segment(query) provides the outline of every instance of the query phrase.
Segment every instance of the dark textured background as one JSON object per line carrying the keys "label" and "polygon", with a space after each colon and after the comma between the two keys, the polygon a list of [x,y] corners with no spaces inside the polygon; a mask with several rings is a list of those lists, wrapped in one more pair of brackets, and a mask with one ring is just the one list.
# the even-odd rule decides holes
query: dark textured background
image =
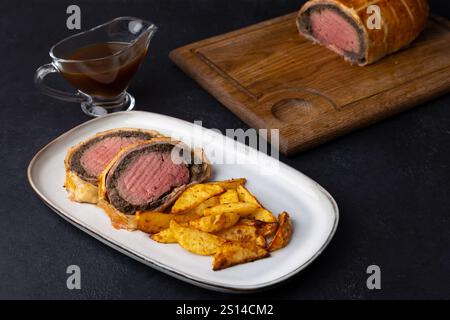
{"label": "dark textured background", "polygon": [[[303,1],[285,0],[232,0],[64,1],[16,1],[4,0],[1,7],[0,38],[1,71],[0,76],[1,143],[0,192],[0,298],[131,298],[194,299],[217,298],[243,299],[254,298],[307,299],[450,298],[450,293],[450,169],[450,96],[443,97],[381,123],[359,131],[295,157],[280,159],[319,182],[336,198],[341,211],[341,222],[334,239],[322,256],[301,274],[277,289],[248,296],[219,294],[192,286],[158,272],[111,249],[67,223],[46,207],[34,194],[27,182],[26,169],[31,158],[40,148],[69,129],[87,120],[77,105],[57,101],[38,93],[33,86],[33,73],[39,65],[49,62],[48,49],[59,40],[74,33],[66,29],[66,7],[74,2],[82,8],[82,28],[86,29],[120,15],[132,15],[151,20],[161,28],[151,45],[149,56],[140,70],[130,90],[136,96],[138,109],[161,113],[191,121],[201,118],[205,126],[222,129],[247,126],[174,66],[168,59],[168,51],[179,46],[294,11]],[[382,267],[382,291],[366,290],[366,266],[376,264]],[[69,291],[66,287],[66,266],[78,264],[82,271],[82,291]],[[448,1],[431,1],[434,12],[450,17]]]}

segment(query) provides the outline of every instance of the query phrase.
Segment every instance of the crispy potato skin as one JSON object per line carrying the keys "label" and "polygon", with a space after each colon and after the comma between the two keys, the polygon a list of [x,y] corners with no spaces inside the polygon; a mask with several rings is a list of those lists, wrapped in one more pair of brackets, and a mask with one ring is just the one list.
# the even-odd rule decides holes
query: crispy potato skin
{"label": "crispy potato skin", "polygon": [[171,243],[177,243],[177,241],[172,232],[170,228],[169,228],[152,235],[151,238],[153,240],[160,243],[170,244]]}
{"label": "crispy potato skin", "polygon": [[254,261],[260,259],[267,257],[270,255],[266,249],[255,244],[240,242],[232,242],[230,241],[221,246],[218,252],[214,255],[213,260],[213,270],[215,271],[224,269],[236,265]]}
{"label": "crispy potato skin", "polygon": [[230,212],[233,212],[238,214],[241,216],[245,216],[250,214],[255,211],[258,207],[257,205],[249,203],[237,202],[239,203],[236,203],[220,204],[210,208],[205,209],[204,211],[204,215],[212,215]]}
{"label": "crispy potato skin", "polygon": [[168,228],[170,224],[170,221],[174,218],[174,214],[169,214],[158,212],[136,212],[137,225],[137,229],[150,234],[154,234]]}
{"label": "crispy potato skin", "polygon": [[239,202],[239,199],[237,191],[233,189],[229,189],[231,190],[228,190],[224,193],[220,195],[219,200],[220,204],[224,204],[233,203]]}
{"label": "crispy potato skin", "polygon": [[252,225],[237,224],[237,225],[217,233],[215,234],[218,236],[229,241],[233,241],[249,243],[254,243],[260,246],[265,247],[266,243],[264,236],[260,235],[256,226]]}
{"label": "crispy potato skin", "polygon": [[239,221],[239,225],[244,225],[253,226],[258,229],[257,230],[259,234],[265,237],[270,237],[274,235],[278,228],[278,222],[267,222],[246,218],[244,218]]}
{"label": "crispy potato skin", "polygon": [[276,232],[278,228],[278,222],[268,222],[264,223],[264,221],[261,226],[258,229],[259,234],[265,237],[269,237],[273,236]]}
{"label": "crispy potato skin", "polygon": [[206,183],[207,184],[211,184],[218,185],[227,190],[233,189],[231,190],[236,190],[239,185],[243,185],[246,183],[246,179],[244,178],[236,178],[238,179],[233,179],[222,181],[214,181]]}
{"label": "crispy potato skin", "polygon": [[159,232],[170,227],[170,221],[174,220],[180,223],[183,222],[188,222],[192,220],[198,219],[202,216],[194,212],[190,212],[182,215],[180,214],[175,214],[156,212],[138,212],[136,215],[137,225],[137,229],[150,234],[154,234]]}
{"label": "crispy potato skin", "polygon": [[266,209],[262,207],[257,209],[248,216],[250,218],[260,221],[265,222],[269,222],[269,223],[277,221],[275,216],[269,211]]}
{"label": "crispy potato skin", "polygon": [[209,184],[197,184],[190,187],[184,191],[176,201],[173,206],[171,210],[172,213],[182,213],[190,210],[198,206],[204,201],[225,191],[226,190],[219,185]]}
{"label": "crispy potato skin", "polygon": [[208,199],[201,203],[197,206],[189,211],[187,212],[190,213],[195,213],[200,216],[203,216],[204,214],[204,210],[207,208],[209,208],[217,205],[220,204],[219,199],[220,196],[215,196],[213,197]]}
{"label": "crispy potato skin", "polygon": [[178,243],[185,249],[193,253],[200,255],[211,255],[215,254],[226,241],[215,235],[192,228],[188,227],[184,227],[172,220],[170,224],[170,229]]}
{"label": "crispy potato skin", "polygon": [[293,231],[292,223],[289,214],[286,212],[284,212],[279,215],[279,226],[277,231],[274,237],[270,243],[268,248],[270,252],[283,248],[288,245],[291,239]]}
{"label": "crispy potato skin", "polygon": [[239,185],[236,190],[238,194],[239,198],[240,201],[248,203],[252,203],[258,205],[260,208],[261,206],[261,205],[258,201],[243,185]]}
{"label": "crispy potato skin", "polygon": [[239,221],[240,217],[237,213],[233,212],[226,212],[221,214],[206,216],[201,218],[190,222],[190,226],[202,231],[206,232],[213,233],[229,228],[235,225]]}
{"label": "crispy potato skin", "polygon": [[266,222],[276,222],[276,217],[268,210],[264,208],[254,195],[249,192],[244,186],[241,185],[237,187],[237,191],[238,195],[240,201],[257,205],[258,207],[254,212],[249,215],[249,217],[258,220]]}

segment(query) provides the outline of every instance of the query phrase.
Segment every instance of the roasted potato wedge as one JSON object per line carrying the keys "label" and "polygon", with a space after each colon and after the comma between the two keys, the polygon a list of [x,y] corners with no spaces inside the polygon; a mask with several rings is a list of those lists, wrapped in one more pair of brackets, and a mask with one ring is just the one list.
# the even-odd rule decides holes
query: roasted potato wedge
{"label": "roasted potato wedge", "polygon": [[246,179],[244,178],[236,178],[238,179],[233,179],[222,181],[214,181],[206,183],[207,184],[211,184],[218,185],[227,190],[233,189],[237,189],[238,186],[243,185],[246,183]]}
{"label": "roasted potato wedge", "polygon": [[249,217],[260,221],[269,222],[275,222],[277,221],[275,216],[268,210],[264,208],[254,195],[253,195],[243,186],[241,185],[237,187],[237,191],[239,198],[239,200],[246,203],[250,203],[258,205],[259,207],[255,212],[250,215],[249,216]]}
{"label": "roasted potato wedge", "polygon": [[262,224],[259,228],[258,226],[258,233],[263,236],[265,237],[269,237],[273,236],[276,232],[278,228],[278,222],[266,222],[258,221],[263,223]]}
{"label": "roasted potato wedge", "polygon": [[290,241],[292,236],[293,230],[292,223],[289,214],[286,212],[284,212],[279,215],[278,221],[279,219],[279,225],[278,229],[270,243],[268,247],[269,251],[274,251],[282,248],[286,246]]}
{"label": "roasted potato wedge", "polygon": [[[189,212],[185,214],[174,214],[174,218],[172,219],[181,224],[189,222],[193,220],[194,220],[198,219],[203,216],[201,215],[196,212]],[[168,227],[169,229],[169,226]]]}
{"label": "roasted potato wedge", "polygon": [[227,241],[215,235],[201,231],[191,227],[183,227],[175,221],[173,219],[170,223],[170,229],[174,237],[180,245],[185,249],[193,253],[201,255],[213,255],[219,250],[220,246],[224,244]]}
{"label": "roasted potato wedge", "polygon": [[265,248],[267,247],[266,238],[264,236],[260,235],[259,234],[255,240],[255,244],[261,247]]}
{"label": "roasted potato wedge", "polygon": [[202,216],[194,212],[187,213],[182,215],[178,214],[173,214],[157,212],[149,212],[137,212],[136,215],[137,225],[137,229],[150,234],[154,234],[170,227],[170,221],[174,219],[178,222],[188,222],[197,219]]}
{"label": "roasted potato wedge", "polygon": [[258,201],[255,196],[252,195],[243,185],[239,185],[236,189],[239,197],[239,200],[243,202],[256,204],[257,205],[260,207],[262,207],[262,206]]}
{"label": "roasted potato wedge", "polygon": [[224,204],[233,203],[239,202],[239,199],[237,191],[233,189],[229,189],[231,190],[228,190],[224,193],[219,196],[219,200],[220,204]]}
{"label": "roasted potato wedge", "polygon": [[239,225],[243,225],[252,226],[256,228],[258,233],[259,234],[265,237],[270,237],[274,235],[278,228],[278,222],[265,222],[257,220],[246,218],[241,218],[241,219],[238,224]]}
{"label": "roasted potato wedge", "polygon": [[213,255],[213,270],[221,270],[235,265],[253,261],[269,256],[271,252],[285,247],[291,239],[293,230],[291,221],[288,213],[284,212],[279,215],[278,220],[269,210],[265,209],[255,196],[248,191],[244,186],[246,179],[242,178],[223,181],[218,181],[195,185],[184,191],[172,207],[170,213],[154,212],[138,212],[135,216],[137,229],[153,234],[150,239],[162,243],[177,243],[183,248],[192,253],[200,255]]}
{"label": "roasted potato wedge", "polygon": [[189,213],[194,213],[200,216],[200,217],[204,215],[204,210],[207,208],[209,208],[217,205],[220,204],[219,197],[221,196],[215,196],[213,197],[208,199],[201,203],[196,207],[189,211]]}
{"label": "roasted potato wedge", "polygon": [[226,190],[219,185],[211,184],[197,184],[190,187],[184,191],[176,201],[171,210],[172,213],[183,213],[188,211],[196,207],[203,202],[208,199],[222,193]]}
{"label": "roasted potato wedge", "polygon": [[260,235],[256,226],[250,225],[238,224],[225,230],[216,233],[216,235],[224,239],[231,241],[254,243],[260,246],[265,247],[266,243],[264,236]]}
{"label": "roasted potato wedge", "polygon": [[262,207],[257,209],[256,210],[247,216],[250,218],[264,222],[269,222],[269,223],[278,221],[277,220],[276,217],[268,210]]}
{"label": "roasted potato wedge", "polygon": [[246,216],[252,213],[259,208],[257,205],[249,203],[237,202],[239,203],[236,203],[220,204],[210,208],[208,208],[204,210],[204,214],[205,216],[210,215],[214,215],[229,212],[233,212],[238,214],[241,216]]}
{"label": "roasted potato wedge", "polygon": [[137,212],[136,215],[137,225],[137,229],[150,234],[154,234],[168,228],[170,224],[170,222],[174,217],[174,215],[165,213],[157,212]]}
{"label": "roasted potato wedge", "polygon": [[265,249],[255,244],[250,243],[236,242],[228,242],[223,244],[213,258],[213,270],[215,271],[224,269],[232,266],[249,262],[264,258],[269,256],[269,252]]}
{"label": "roasted potato wedge", "polygon": [[170,228],[169,228],[152,235],[151,238],[153,240],[160,243],[167,243],[165,244],[173,243],[177,243],[177,241],[172,232]]}
{"label": "roasted potato wedge", "polygon": [[212,233],[220,231],[229,228],[233,226],[238,222],[240,218],[239,214],[232,212],[227,212],[219,214],[206,216],[196,220],[190,221],[190,226],[202,231]]}

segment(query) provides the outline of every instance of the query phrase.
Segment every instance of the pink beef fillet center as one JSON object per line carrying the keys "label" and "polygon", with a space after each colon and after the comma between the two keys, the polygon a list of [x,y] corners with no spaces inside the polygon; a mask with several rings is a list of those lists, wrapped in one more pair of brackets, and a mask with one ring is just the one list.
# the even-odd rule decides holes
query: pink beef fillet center
{"label": "pink beef fillet center", "polygon": [[94,176],[98,176],[103,170],[106,166],[118,153],[122,149],[130,145],[140,141],[140,139],[135,137],[126,138],[122,137],[111,137],[105,139],[99,143],[95,144],[91,147],[85,152],[83,154],[80,159],[81,164],[89,175]]}
{"label": "pink beef fillet center", "polygon": [[348,16],[338,8],[330,5],[317,5],[312,7],[304,13],[299,21],[299,26],[303,33],[333,51],[345,57],[354,63],[361,63],[365,58],[365,45],[363,32],[352,18]]}
{"label": "pink beef fillet center", "polygon": [[116,161],[106,174],[105,183],[105,190],[108,202],[117,210],[125,214],[134,214],[139,211],[163,210],[170,205],[185,188],[191,184],[203,181],[209,177],[210,173],[209,165],[197,160],[193,161],[186,157],[190,150],[186,150],[181,157],[178,157],[179,148],[174,149],[178,144],[169,140],[160,141],[156,139],[127,149]]}
{"label": "pink beef fillet center", "polygon": [[312,11],[310,18],[311,20],[311,27],[313,35],[324,45],[332,49],[342,55],[349,54],[349,53],[357,55],[361,49],[358,32],[345,17],[340,14],[335,10],[327,9]]}
{"label": "pink beef fillet center", "polygon": [[119,130],[105,135],[98,136],[88,141],[84,144],[75,152],[70,160],[70,170],[76,172],[79,177],[86,181],[96,185],[98,177],[113,158],[118,154],[120,150],[138,142],[148,140],[154,137],[153,135],[148,132],[142,131]]}
{"label": "pink beef fillet center", "polygon": [[171,190],[175,187],[188,183],[189,179],[189,170],[185,164],[176,164],[171,160],[171,156],[169,152],[161,153],[152,152],[141,156],[133,160],[118,179],[117,185],[120,196],[129,203],[136,206],[156,200]]}

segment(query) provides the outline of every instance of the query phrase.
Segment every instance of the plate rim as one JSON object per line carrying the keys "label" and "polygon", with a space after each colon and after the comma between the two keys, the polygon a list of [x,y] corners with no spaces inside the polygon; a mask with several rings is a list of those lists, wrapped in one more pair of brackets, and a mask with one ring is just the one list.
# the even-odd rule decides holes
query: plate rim
{"label": "plate rim", "polygon": [[[140,262],[152,268],[185,282],[210,290],[228,293],[251,293],[266,290],[282,284],[306,268],[322,254],[333,238],[336,232],[340,218],[339,209],[335,200],[328,191],[315,181],[294,168],[280,161],[280,163],[288,168],[299,172],[310,180],[314,185],[327,199],[331,203],[334,220],[332,228],[326,240],[319,249],[305,262],[290,272],[276,279],[255,285],[244,286],[240,287],[234,286],[229,286],[195,277],[186,274],[178,270],[174,270],[163,263],[160,263],[147,258],[130,249],[123,247],[116,241],[98,233],[93,230],[86,224],[81,222],[67,214],[58,208],[45,196],[40,191],[34,182],[32,175],[33,168],[39,157],[51,146],[77,130],[92,123],[100,121],[104,119],[124,114],[137,113],[141,113],[149,115],[154,115],[188,123],[188,121],[165,115],[146,111],[138,111],[124,111],[113,113],[97,118],[91,119],[76,126],[57,137],[45,145],[34,155],[29,164],[27,170],[27,175],[28,181],[33,190],[47,206],[65,220],[94,238],[123,254]],[[261,151],[255,149],[258,153]]]}

